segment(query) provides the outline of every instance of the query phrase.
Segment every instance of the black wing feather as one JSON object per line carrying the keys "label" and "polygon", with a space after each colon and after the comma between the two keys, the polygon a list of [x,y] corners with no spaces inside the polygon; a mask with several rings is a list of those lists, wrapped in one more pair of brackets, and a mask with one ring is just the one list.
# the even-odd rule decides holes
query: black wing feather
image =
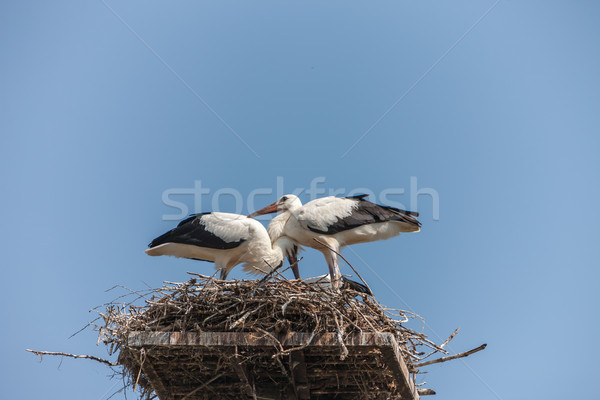
{"label": "black wing feather", "polygon": [[343,198],[350,199],[363,200],[370,195],[366,194],[358,194],[360,195],[348,196]]}
{"label": "black wing feather", "polygon": [[364,199],[369,195],[359,195],[345,198],[358,201],[358,206],[349,216],[342,218],[338,218],[336,222],[328,226],[326,231],[308,226],[311,231],[324,234],[333,234],[358,227],[364,225],[374,223],[392,221],[397,221],[420,227],[421,223],[415,218],[419,215],[417,212],[407,211],[387,206],[378,205]]}
{"label": "black wing feather", "polygon": [[180,222],[177,227],[156,238],[149,244],[149,249],[165,243],[173,243],[186,244],[209,248],[220,249],[231,249],[237,247],[244,242],[244,239],[234,242],[227,242],[205,229],[205,226],[200,221],[203,216],[211,213],[204,213],[194,215]]}

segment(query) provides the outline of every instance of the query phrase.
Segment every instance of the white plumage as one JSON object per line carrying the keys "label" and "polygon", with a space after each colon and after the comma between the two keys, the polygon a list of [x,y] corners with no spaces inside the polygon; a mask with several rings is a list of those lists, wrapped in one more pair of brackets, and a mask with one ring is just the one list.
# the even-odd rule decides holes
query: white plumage
{"label": "white plumage", "polygon": [[[273,241],[286,237],[290,239],[297,245],[310,247],[321,251],[326,258],[334,288],[339,288],[341,277],[337,261],[337,253],[345,246],[355,244],[388,239],[398,235],[403,232],[416,232],[420,230],[420,224],[416,219],[418,213],[375,204],[365,200],[366,195],[338,198],[332,196],[314,200],[303,206],[300,200],[294,195],[284,195],[276,202],[250,215],[250,217],[275,212],[282,212],[269,223],[268,233]],[[296,260],[296,254],[291,257],[287,256],[292,265]],[[299,279],[299,272],[296,265],[294,269],[295,276]],[[287,243],[287,254],[293,252]]]}
{"label": "white plumage", "polygon": [[264,226],[259,222],[242,215],[236,214],[215,212],[195,215],[179,223],[177,227],[153,240],[145,252],[149,255],[156,256],[165,255],[214,262],[215,268],[221,272],[220,279],[225,279],[234,266],[243,263],[243,268],[246,272],[263,274],[267,273],[281,264],[285,255],[283,247],[290,247],[288,238],[284,238],[272,244],[271,240]]}

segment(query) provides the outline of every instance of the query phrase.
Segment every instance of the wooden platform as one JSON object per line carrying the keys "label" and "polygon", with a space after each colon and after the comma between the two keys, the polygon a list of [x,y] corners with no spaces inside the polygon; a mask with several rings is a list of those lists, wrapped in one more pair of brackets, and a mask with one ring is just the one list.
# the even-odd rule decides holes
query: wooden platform
{"label": "wooden platform", "polygon": [[[140,370],[161,400],[206,399],[283,399],[287,400],[328,399],[394,399],[419,400],[418,395],[395,338],[391,333],[356,333],[345,336],[343,342],[347,353],[341,345],[337,333],[329,333],[311,338],[310,333],[292,332],[275,337],[267,333],[263,335],[245,332],[132,332],[128,337],[127,346],[121,349],[121,362],[128,363],[132,371]],[[273,357],[283,350],[285,355]]]}

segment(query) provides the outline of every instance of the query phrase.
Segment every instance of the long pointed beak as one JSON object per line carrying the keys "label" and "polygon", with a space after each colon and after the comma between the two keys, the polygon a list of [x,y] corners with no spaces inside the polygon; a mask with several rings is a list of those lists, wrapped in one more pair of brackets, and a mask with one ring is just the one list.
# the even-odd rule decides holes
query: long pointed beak
{"label": "long pointed beak", "polygon": [[271,204],[248,215],[249,219],[260,215],[266,214],[273,213],[278,211],[277,202]]}

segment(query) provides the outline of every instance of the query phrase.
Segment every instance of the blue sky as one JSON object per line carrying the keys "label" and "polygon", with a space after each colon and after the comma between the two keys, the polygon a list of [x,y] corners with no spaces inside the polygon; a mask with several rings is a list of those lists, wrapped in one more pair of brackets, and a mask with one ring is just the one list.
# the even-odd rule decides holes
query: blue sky
{"label": "blue sky", "polygon": [[[417,196],[423,232],[348,249],[343,253],[362,273],[384,305],[411,309],[427,319],[426,333],[441,342],[459,325],[462,330],[449,347],[458,353],[488,342],[487,350],[464,360],[431,367],[423,378],[441,399],[598,398],[598,318],[598,231],[600,90],[599,3],[592,1],[387,1],[373,2],[108,1],[3,2],[0,6],[0,93],[1,246],[3,253],[1,384],[6,398],[106,399],[119,385],[104,367],[89,361],[48,359],[41,363],[24,349],[28,348],[107,356],[91,331],[66,339],[95,316],[87,311],[117,296],[104,291],[118,283],[134,288],[187,279],[186,271],[212,272],[211,264],[165,258],[150,258],[142,252],[151,239],[175,225],[162,217],[175,211],[161,200],[165,190],[193,187],[196,180],[211,192],[200,198],[201,211],[210,211],[217,190],[236,191],[244,201],[241,205],[227,194],[216,198],[220,211],[248,210],[246,201],[254,189],[274,189],[273,194],[256,197],[257,208],[275,200],[278,178],[286,189],[307,188],[315,178],[323,177],[322,189],[368,189],[378,197],[386,190],[405,191],[387,199],[410,206],[411,178],[439,194],[439,219],[431,196]],[[322,255],[307,250],[301,269],[305,277],[327,272]],[[194,211],[193,195],[174,196]],[[240,270],[230,276],[246,277]]]}

